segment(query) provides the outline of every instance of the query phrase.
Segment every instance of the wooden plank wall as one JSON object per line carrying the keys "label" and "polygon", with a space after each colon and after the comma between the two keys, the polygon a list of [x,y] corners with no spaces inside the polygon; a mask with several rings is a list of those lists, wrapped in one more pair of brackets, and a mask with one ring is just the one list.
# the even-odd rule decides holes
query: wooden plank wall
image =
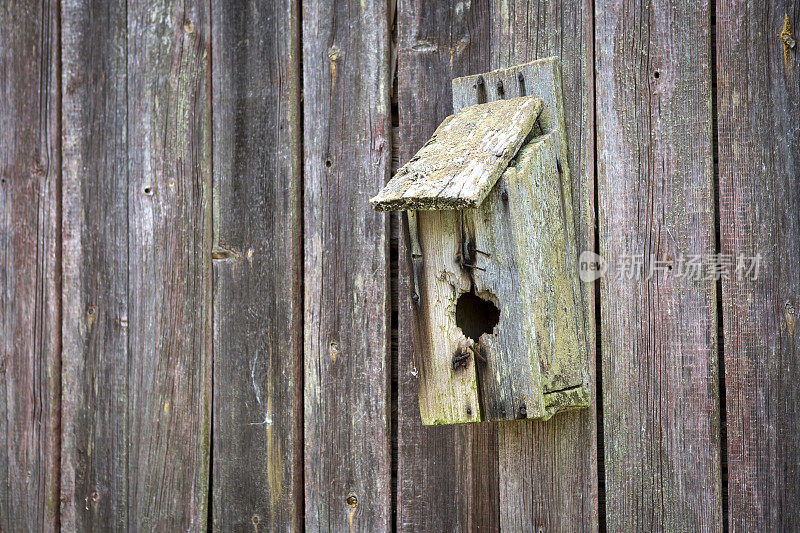
{"label": "wooden plank wall", "polygon": [[63,111],[63,383],[61,497],[61,525],[65,530],[111,529],[199,529],[206,524],[211,418],[211,351],[210,340],[211,134],[209,76],[210,24],[205,2],[68,2],[63,4]]}
{"label": "wooden plank wall", "polygon": [[304,165],[305,371],[304,403],[305,525],[310,530],[350,528],[367,531],[381,531],[391,528],[390,370],[389,226],[387,216],[371,211],[367,200],[388,180],[391,161],[390,40],[388,3],[381,0],[354,2],[303,2]]}
{"label": "wooden plank wall", "polygon": [[[797,317],[800,307],[798,185],[800,89],[796,46],[785,49],[779,33],[795,36],[799,8],[784,0],[756,3],[731,0],[676,2],[381,0],[256,2],[43,0],[0,8],[0,436],[0,530],[254,529],[449,530],[790,530],[800,528],[800,425],[793,413],[800,391],[792,379],[800,369]],[[405,224],[369,209],[367,201],[389,177],[391,164],[408,160],[452,109],[450,79],[551,55],[561,56],[579,249],[599,251],[611,266],[601,283],[583,286],[595,406],[544,421],[427,428],[419,424]],[[694,279],[677,275],[692,254],[707,259],[716,253],[762,257],[759,278]],[[632,277],[616,276],[620,261],[638,261]]]}
{"label": "wooden plank wall", "polygon": [[[109,527],[125,528],[129,511],[127,456],[129,380],[128,375],[129,294],[128,289],[128,174],[127,145],[126,11],[123,3],[110,3],[101,8],[77,2],[62,6],[62,56],[63,218],[62,222],[63,314],[63,339],[62,403],[61,526],[66,529],[88,528],[92,523]],[[93,25],[97,18],[107,23]]]}

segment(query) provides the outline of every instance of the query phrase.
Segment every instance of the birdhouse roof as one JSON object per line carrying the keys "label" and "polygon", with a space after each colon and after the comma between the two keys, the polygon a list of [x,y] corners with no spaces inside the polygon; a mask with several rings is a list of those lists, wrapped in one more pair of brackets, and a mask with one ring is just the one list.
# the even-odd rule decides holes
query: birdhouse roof
{"label": "birdhouse roof", "polygon": [[478,207],[500,177],[527,137],[542,109],[542,99],[537,97],[520,97],[465,107],[445,119],[428,142],[411,158],[370,202],[376,211],[403,210],[439,210]]}

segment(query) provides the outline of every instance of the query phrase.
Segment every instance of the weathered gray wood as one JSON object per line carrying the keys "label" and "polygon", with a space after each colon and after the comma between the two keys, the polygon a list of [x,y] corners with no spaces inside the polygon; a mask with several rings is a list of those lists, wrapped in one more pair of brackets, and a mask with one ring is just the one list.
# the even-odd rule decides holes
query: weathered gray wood
{"label": "weathered gray wood", "polygon": [[756,280],[744,271],[722,280],[724,345],[727,419],[729,523],[730,531],[791,531],[800,529],[800,422],[796,413],[800,397],[797,377],[800,372],[800,336],[796,325],[800,308],[800,271],[796,265],[800,252],[800,180],[800,131],[797,120],[800,110],[800,68],[797,48],[785,47],[779,35],[786,29],[796,39],[800,22],[796,4],[782,1],[759,3],[726,0],[717,2],[717,86],[719,158],[719,194],[721,253],[733,258],[734,270],[740,257],[762,256]]}
{"label": "weathered gray wood", "polygon": [[60,111],[58,2],[40,1],[0,7],[0,170],[0,440],[3,444],[0,454],[0,531],[52,531],[58,529],[59,493],[58,485],[60,377],[60,178],[61,174],[59,116]]}
{"label": "weathered gray wood", "polygon": [[320,3],[308,1],[303,5],[305,265],[305,525],[309,530],[350,528],[369,532],[390,529],[391,509],[389,419],[389,335],[388,216],[371,210],[367,199],[389,179],[391,130],[388,12],[386,2],[375,0],[358,2]]}
{"label": "weathered gray wood", "polygon": [[205,1],[128,2],[127,104],[128,108],[128,161],[129,331],[130,412],[129,474],[130,520],[144,529],[153,526],[193,529],[206,525],[210,458],[211,414],[211,129],[209,78],[210,15]]}
{"label": "weathered gray wood", "polygon": [[128,297],[128,182],[126,80],[126,15],[124,2],[91,5],[87,2],[65,2],[62,7],[63,255],[63,325],[63,347],[62,394],[61,525],[64,530],[90,530],[92,525],[120,530],[126,527],[129,508],[127,447],[129,386],[128,369],[129,302]]}
{"label": "weathered gray wood", "polygon": [[678,531],[721,530],[722,522],[715,280],[695,278],[680,267],[696,253],[705,259],[714,252],[713,170],[709,7],[707,2],[644,1],[626,5],[598,5],[596,22],[598,174],[600,213],[600,251],[611,268],[601,284],[603,385],[607,521],[609,530],[659,530]]}
{"label": "weathered gray wood", "polygon": [[210,105],[208,61],[209,21],[205,3],[183,4],[139,2],[95,4],[70,1],[63,6],[64,268],[64,346],[63,350],[62,515],[64,529],[199,529],[206,524],[210,431],[210,278],[211,272]]}
{"label": "weathered gray wood", "polygon": [[299,2],[257,2],[246,0],[213,4],[212,20],[213,34],[214,206],[214,396],[213,523],[220,530],[261,527],[271,530],[302,530],[302,235],[300,113]]}
{"label": "weathered gray wood", "polygon": [[[496,424],[479,424],[427,427],[421,425],[418,392],[418,372],[414,359],[427,348],[412,315],[408,242],[405,230],[400,232],[398,329],[399,333],[398,389],[397,528],[401,531],[496,531],[499,526],[499,502],[497,474]],[[452,112],[450,80],[455,76],[484,71],[488,68],[488,6],[482,2],[463,3],[459,1],[424,0],[420,2],[401,1],[398,6],[398,70],[400,161],[405,162],[426,142],[440,122]]]}
{"label": "weathered gray wood", "polygon": [[[512,101],[517,98],[526,97],[542,98],[543,107],[534,133],[538,134],[563,131],[565,127],[560,58],[556,56],[538,59],[507,68],[493,70],[489,72],[462,77],[452,80],[454,92],[454,107],[457,113],[465,106],[474,105],[475,101],[485,100],[492,103]],[[555,140],[559,143],[559,151],[564,140],[562,135]]]}
{"label": "weathered gray wood", "polygon": [[[594,216],[594,115],[593,82],[594,78],[592,2],[588,0],[534,1],[521,0],[493,0],[490,5],[491,68],[505,68],[540,58],[559,56],[561,64],[565,127],[568,146],[567,162],[572,176],[573,213],[579,250],[593,250],[595,237]],[[544,530],[595,530],[598,523],[596,413],[593,400],[588,409],[561,414],[546,422],[499,423],[500,514],[502,528],[513,532],[534,527]],[[582,284],[589,371],[589,386],[593,391],[595,359],[594,284]],[[529,92],[528,86],[522,87],[518,81],[502,87],[505,96],[511,91]],[[498,86],[486,84],[486,99],[498,96]]]}
{"label": "weathered gray wood", "polygon": [[541,109],[541,100],[534,97],[523,97],[515,99],[467,107],[443,121],[425,145],[403,166],[386,186],[370,201],[374,209],[381,211],[392,210],[427,210],[477,208],[490,191],[529,133]]}

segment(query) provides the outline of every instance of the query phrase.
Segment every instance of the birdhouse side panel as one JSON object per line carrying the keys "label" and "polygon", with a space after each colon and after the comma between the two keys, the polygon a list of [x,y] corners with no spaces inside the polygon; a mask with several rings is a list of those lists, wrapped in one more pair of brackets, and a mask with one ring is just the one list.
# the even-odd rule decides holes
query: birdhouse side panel
{"label": "birdhouse side panel", "polygon": [[533,140],[518,155],[515,165],[509,168],[479,210],[465,210],[462,233],[474,241],[475,252],[469,259],[475,263],[474,268],[468,268],[476,293],[497,302],[502,317],[492,334],[483,335],[477,344],[486,362],[477,369],[480,397],[487,421],[518,418],[547,419],[560,410],[586,406],[588,398],[570,396],[565,400],[558,395],[584,387],[586,349],[582,334],[583,310],[577,272],[570,196],[565,194],[563,180],[564,169],[559,162],[559,139],[550,134]]}
{"label": "birdhouse side panel", "polygon": [[506,420],[530,418],[544,418],[546,414],[535,333],[532,285],[526,282],[524,270],[520,268],[526,259],[517,245],[523,230],[516,222],[520,214],[517,209],[530,207],[529,202],[525,204],[518,198],[512,199],[507,187],[507,179],[516,173],[513,168],[507,171],[479,209],[463,210],[463,237],[468,254],[465,270],[469,275],[475,294],[492,302],[499,308],[499,321],[490,333],[484,333],[476,341],[483,360],[479,364],[479,390],[485,418],[489,420]]}
{"label": "birdhouse side panel", "polygon": [[[509,197],[531,203],[521,207],[515,221],[519,228],[517,244],[521,256],[526,258],[520,265],[521,277],[531,288],[535,334],[545,402],[551,414],[566,407],[585,407],[588,403],[588,389],[586,381],[587,348],[584,333],[584,309],[577,266],[577,253],[567,166],[560,161],[560,140],[554,133],[535,140],[523,148],[518,155],[516,167],[507,184]],[[556,396],[568,393],[568,401]],[[568,405],[574,399],[576,404]]]}

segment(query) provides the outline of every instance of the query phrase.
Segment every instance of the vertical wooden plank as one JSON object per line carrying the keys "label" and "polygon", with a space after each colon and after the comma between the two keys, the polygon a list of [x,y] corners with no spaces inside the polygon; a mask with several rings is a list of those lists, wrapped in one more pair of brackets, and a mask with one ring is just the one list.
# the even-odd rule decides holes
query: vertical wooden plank
{"label": "vertical wooden plank", "polygon": [[[796,266],[800,251],[800,181],[800,131],[797,120],[800,110],[800,68],[797,48],[785,48],[779,35],[786,29],[795,40],[800,19],[797,3],[782,1],[759,3],[726,0],[717,2],[717,79],[721,253],[732,255],[735,267],[739,258],[761,256],[759,272],[738,271],[722,282],[728,434],[729,520],[730,531],[800,530],[800,425],[796,413],[800,395],[796,377],[800,371],[800,337],[796,326],[800,305],[800,272]],[[743,266],[752,266],[754,261],[745,259]]]}
{"label": "vertical wooden plank", "polygon": [[65,311],[64,390],[64,525],[68,529],[123,528],[198,529],[206,524],[210,429],[210,234],[210,105],[208,60],[209,22],[205,3],[138,2],[98,5],[72,1],[64,6],[64,195],[64,291]]}
{"label": "vertical wooden plank", "polygon": [[125,2],[98,4],[77,1],[62,3],[63,215],[63,317],[61,525],[67,531],[109,528],[125,529],[129,508],[127,446],[128,426],[128,262],[127,139]]}
{"label": "vertical wooden plank", "polygon": [[[575,221],[578,251],[594,250],[594,96],[593,21],[592,2],[585,0],[566,0],[558,2],[530,2],[523,0],[496,0],[491,3],[491,68],[502,68],[553,55],[559,56],[561,63],[565,121],[568,144],[568,162],[572,175],[573,215]],[[512,422],[499,424],[500,501],[502,528],[512,530],[535,527],[551,530],[595,530],[598,524],[596,407],[593,402],[588,409],[561,414],[546,422]],[[589,380],[594,400],[595,359],[596,355],[594,285],[582,284],[585,335],[588,351]],[[499,97],[497,87],[487,87],[487,97]]]}
{"label": "vertical wooden plank", "polygon": [[202,0],[184,2],[157,0],[129,2],[127,16],[128,38],[128,145],[129,347],[129,420],[130,424],[129,473],[130,520],[142,527],[198,528],[206,523],[210,433],[211,317],[211,181],[209,61],[210,31],[208,4]]}
{"label": "vertical wooden plank", "polygon": [[[407,227],[404,223],[399,252],[399,300],[398,424],[397,527],[400,531],[428,531],[498,530],[499,526],[496,432],[496,424],[476,424],[457,426],[423,427],[421,423],[414,352],[421,349],[420,333],[416,330],[412,311]],[[488,64],[487,5],[481,3],[400,0],[398,8],[398,86],[400,162],[405,162],[428,140],[441,121],[452,112],[451,78],[487,70]]]}
{"label": "vertical wooden plank", "polygon": [[708,1],[680,3],[644,0],[628,4],[596,5],[597,125],[600,249],[610,268],[601,283],[601,323],[607,514],[608,530],[720,530],[722,525],[715,282],[703,268],[697,276],[687,265],[691,261],[709,262],[714,251],[713,165],[711,125],[710,15]]}
{"label": "vertical wooden plank", "polygon": [[4,444],[0,459],[0,531],[58,529],[58,492],[60,353],[60,161],[59,26],[57,2],[43,1],[1,7],[0,12],[0,158],[0,438]]}
{"label": "vertical wooden plank", "polygon": [[389,13],[385,1],[367,0],[340,2],[303,2],[304,129],[305,357],[305,518],[307,530],[350,528],[377,532],[390,528],[389,345],[388,216],[372,211],[367,200],[386,182],[391,161],[391,123],[389,93]]}
{"label": "vertical wooden plank", "polygon": [[302,256],[299,84],[299,2],[262,2],[246,1],[214,3],[212,16],[213,40],[214,196],[215,215],[214,256],[214,406],[213,523],[219,530],[265,527],[271,530],[302,529],[302,500],[295,497],[302,489],[302,437],[296,425],[302,415],[300,362],[302,346]]}

